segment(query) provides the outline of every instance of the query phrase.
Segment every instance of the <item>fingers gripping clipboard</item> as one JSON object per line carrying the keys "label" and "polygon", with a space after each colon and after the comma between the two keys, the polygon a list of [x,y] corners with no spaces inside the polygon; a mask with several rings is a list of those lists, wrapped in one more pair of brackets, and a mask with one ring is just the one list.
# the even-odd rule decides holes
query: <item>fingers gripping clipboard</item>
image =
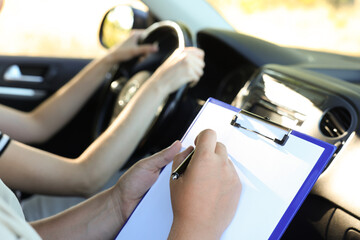
{"label": "fingers gripping clipboard", "polygon": [[[211,129],[216,130],[218,141],[226,145],[228,154],[234,165],[242,183],[242,191],[235,217],[220,239],[279,239],[294,216],[334,152],[335,146],[296,131],[281,126],[272,122],[267,119],[236,108],[211,97],[205,104],[185,134],[182,140],[183,149],[193,144],[196,137],[203,129]],[[117,239],[166,239],[170,230],[173,218],[171,204],[169,182],[171,171],[171,163],[164,168],[157,181],[143,198],[119,233]]]}

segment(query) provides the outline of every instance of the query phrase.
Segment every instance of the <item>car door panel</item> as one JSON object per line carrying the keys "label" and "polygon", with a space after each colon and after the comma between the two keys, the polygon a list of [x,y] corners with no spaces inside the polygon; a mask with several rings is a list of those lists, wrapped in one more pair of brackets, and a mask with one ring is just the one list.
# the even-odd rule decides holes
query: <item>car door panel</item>
{"label": "car door panel", "polygon": [[59,58],[33,57],[7,56],[0,56],[0,103],[9,106],[22,110],[27,111],[31,110],[62,86],[81,70],[91,60],[87,59]]}
{"label": "car door panel", "polygon": [[[0,103],[23,111],[29,111],[37,106],[66,83],[82,69],[87,64],[92,60],[90,59],[56,58],[34,57],[0,56]],[[96,95],[89,100],[89,101],[74,117],[71,121],[64,126],[61,130],[50,139],[44,143],[33,146],[53,153],[69,157],[76,157],[91,143],[91,133],[92,121],[90,120],[94,114],[93,108],[96,104]]]}

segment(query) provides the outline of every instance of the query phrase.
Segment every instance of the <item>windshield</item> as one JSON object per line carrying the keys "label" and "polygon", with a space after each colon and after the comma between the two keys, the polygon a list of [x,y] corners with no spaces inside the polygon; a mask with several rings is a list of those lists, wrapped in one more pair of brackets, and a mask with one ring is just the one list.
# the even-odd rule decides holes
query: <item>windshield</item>
{"label": "windshield", "polygon": [[207,0],[238,32],[253,36],[284,46],[294,47],[338,53],[349,55],[360,56],[360,0],[255,0]]}

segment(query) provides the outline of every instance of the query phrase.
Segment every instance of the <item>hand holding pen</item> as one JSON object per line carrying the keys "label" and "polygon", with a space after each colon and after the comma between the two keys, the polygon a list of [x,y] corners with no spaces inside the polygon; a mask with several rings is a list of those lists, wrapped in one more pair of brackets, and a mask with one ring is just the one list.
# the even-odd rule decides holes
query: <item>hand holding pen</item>
{"label": "hand holding pen", "polygon": [[195,147],[190,153],[178,166],[172,173],[171,178],[173,180],[177,180],[185,171],[195,151]]}
{"label": "hand holding pen", "polygon": [[[186,171],[179,175],[177,180],[170,180],[170,185],[172,204],[174,216],[174,223],[180,221],[182,226],[181,230],[176,228],[177,224],[173,225],[171,231],[183,231],[188,228],[192,229],[197,227],[197,232],[205,234],[212,234],[209,240],[217,236],[220,238],[221,234],[229,224],[235,213],[241,190],[241,183],[234,167],[231,161],[228,157],[226,147],[222,144],[216,141],[216,133],[211,130],[205,130],[198,135],[195,141],[196,148],[187,163]],[[191,146],[175,157],[173,165],[173,172],[193,150]],[[195,231],[190,231],[193,235]]]}

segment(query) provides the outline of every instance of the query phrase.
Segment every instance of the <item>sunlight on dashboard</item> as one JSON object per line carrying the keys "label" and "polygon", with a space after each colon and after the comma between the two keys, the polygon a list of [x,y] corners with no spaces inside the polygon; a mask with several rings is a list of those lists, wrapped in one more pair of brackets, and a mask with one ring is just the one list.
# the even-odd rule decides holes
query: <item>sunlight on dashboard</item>
{"label": "sunlight on dashboard", "polygon": [[264,73],[263,77],[265,96],[272,101],[277,104],[281,104],[285,107],[292,109],[296,109],[301,112],[307,112],[307,110],[313,108],[314,104],[307,98],[291,89],[278,81],[272,77]]}

